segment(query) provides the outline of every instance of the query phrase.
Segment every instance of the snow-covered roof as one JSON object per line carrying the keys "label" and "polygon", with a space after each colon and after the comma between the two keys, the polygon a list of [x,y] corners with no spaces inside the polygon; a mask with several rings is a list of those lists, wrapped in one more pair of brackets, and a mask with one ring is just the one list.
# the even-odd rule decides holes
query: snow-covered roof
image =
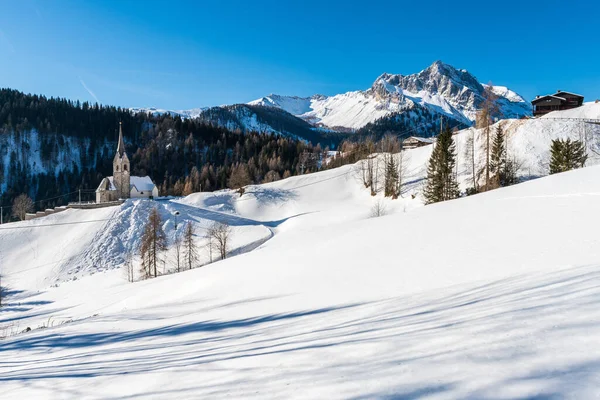
{"label": "snow-covered roof", "polygon": [[[138,192],[148,191],[152,191],[154,189],[155,185],[152,180],[149,176],[137,177],[139,176],[130,176],[130,189],[135,187]],[[115,185],[113,176],[110,176],[103,179],[98,188],[97,191],[102,190],[117,190]]]}
{"label": "snow-covered roof", "polygon": [[420,142],[425,143],[433,143],[435,142],[435,138],[428,138],[422,137],[413,136],[409,137],[404,140],[405,142],[411,140]]}
{"label": "snow-covered roof", "polygon": [[554,96],[561,94],[561,93],[568,94],[570,95],[579,97],[584,98],[584,96],[570,92],[564,91],[559,91],[555,93]]}
{"label": "snow-covered roof", "polygon": [[146,191],[151,191],[154,189],[155,185],[152,180],[149,176],[140,177],[136,176],[131,176],[130,179],[130,188],[131,188],[135,187],[139,192]]}
{"label": "snow-covered roof", "polygon": [[553,98],[558,99],[562,101],[566,101],[566,99],[558,96],[552,95],[546,95],[537,98],[533,100],[532,99],[532,103],[538,102],[539,101],[543,99],[549,98]]}
{"label": "snow-covered roof", "polygon": [[102,180],[98,187],[96,191],[105,190],[116,190],[116,188],[114,185],[112,176],[111,176],[103,179]]}

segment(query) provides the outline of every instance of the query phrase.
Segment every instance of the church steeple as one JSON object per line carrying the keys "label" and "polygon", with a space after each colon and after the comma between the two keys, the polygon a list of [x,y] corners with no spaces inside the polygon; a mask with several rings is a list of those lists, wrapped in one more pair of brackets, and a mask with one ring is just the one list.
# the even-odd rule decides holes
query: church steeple
{"label": "church steeple", "polygon": [[119,138],[118,142],[117,153],[119,156],[120,157],[122,157],[125,152],[125,148],[122,131],[122,122],[119,122]]}
{"label": "church steeple", "polygon": [[130,163],[127,155],[125,149],[122,130],[122,124],[120,121],[119,126],[119,137],[117,149],[113,162],[113,183],[116,189],[118,198],[130,198]]}

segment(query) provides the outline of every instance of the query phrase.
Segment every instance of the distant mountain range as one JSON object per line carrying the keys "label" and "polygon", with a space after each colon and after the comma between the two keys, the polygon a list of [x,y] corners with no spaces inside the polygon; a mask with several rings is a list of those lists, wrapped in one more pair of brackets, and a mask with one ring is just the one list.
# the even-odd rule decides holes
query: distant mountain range
{"label": "distant mountain range", "polygon": [[[309,97],[285,96],[272,94],[246,104],[174,111],[151,108],[133,108],[133,112],[168,113],[186,118],[198,118],[233,130],[270,132],[297,137],[312,141],[325,141],[342,133],[376,134],[389,132],[404,136],[415,134],[429,136],[439,127],[439,117],[443,116],[450,125],[463,127],[472,125],[483,100],[482,95],[486,86],[464,69],[460,70],[437,60],[429,67],[418,73],[410,75],[391,74],[385,73],[378,77],[369,89],[349,92],[332,96],[316,95]],[[504,86],[493,86],[492,90],[498,96],[497,103],[499,111],[495,118],[516,118],[531,115],[531,104],[513,91]]]}

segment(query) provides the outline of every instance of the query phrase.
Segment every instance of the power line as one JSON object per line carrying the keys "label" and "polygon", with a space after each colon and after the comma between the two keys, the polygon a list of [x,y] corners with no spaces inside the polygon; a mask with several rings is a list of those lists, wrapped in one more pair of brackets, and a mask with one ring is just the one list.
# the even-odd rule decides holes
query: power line
{"label": "power line", "polygon": [[85,221],[67,222],[63,223],[45,224],[34,225],[26,226],[19,226],[4,228],[0,228],[0,230],[26,229],[35,228],[54,226],[70,225],[90,223],[108,221],[116,219],[117,218],[111,218],[107,219],[89,220]]}

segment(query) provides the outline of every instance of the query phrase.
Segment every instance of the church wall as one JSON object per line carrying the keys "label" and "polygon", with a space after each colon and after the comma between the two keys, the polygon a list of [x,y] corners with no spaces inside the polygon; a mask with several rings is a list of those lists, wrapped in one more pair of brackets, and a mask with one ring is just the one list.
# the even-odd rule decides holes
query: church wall
{"label": "church wall", "polygon": [[104,190],[100,191],[96,191],[96,202],[99,203],[108,202],[118,200],[117,192],[116,191],[108,190]]}
{"label": "church wall", "polygon": [[153,196],[153,191],[144,191],[138,192],[134,186],[131,190],[130,197],[133,198],[148,198],[152,196]]}

